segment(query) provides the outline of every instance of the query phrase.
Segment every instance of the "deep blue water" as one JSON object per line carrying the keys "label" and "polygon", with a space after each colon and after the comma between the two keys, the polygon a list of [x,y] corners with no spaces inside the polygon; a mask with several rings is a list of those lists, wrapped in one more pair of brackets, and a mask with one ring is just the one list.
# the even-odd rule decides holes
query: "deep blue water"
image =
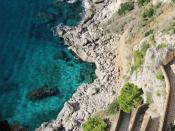
{"label": "deep blue water", "polygon": [[[0,119],[6,119],[13,124],[19,124],[31,130],[39,126],[42,122],[51,120],[56,118],[57,115],[63,106],[64,102],[70,98],[73,93],[81,83],[89,83],[93,81],[95,77],[95,73],[94,72],[95,68],[94,64],[86,63],[77,58],[73,53],[64,46],[63,42],[60,38],[54,37],[51,28],[58,24],[62,23],[66,25],[73,26],[77,25],[81,18],[83,11],[82,3],[78,2],[74,4],[69,4],[65,2],[55,2],[55,0],[1,0],[0,3]],[[48,85],[50,87],[57,87],[60,93],[56,96],[49,97],[38,101],[31,101],[26,97],[28,92],[35,88],[39,88],[44,85]]]}

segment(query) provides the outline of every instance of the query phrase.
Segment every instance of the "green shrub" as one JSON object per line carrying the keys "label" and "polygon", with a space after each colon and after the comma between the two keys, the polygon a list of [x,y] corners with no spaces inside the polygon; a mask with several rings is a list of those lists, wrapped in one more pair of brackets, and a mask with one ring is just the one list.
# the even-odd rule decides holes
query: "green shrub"
{"label": "green shrub", "polygon": [[151,7],[146,9],[145,9],[143,13],[142,14],[142,19],[146,21],[153,17],[155,13],[155,9],[154,11],[153,7]]}
{"label": "green shrub", "polygon": [[142,6],[149,3],[151,1],[149,0],[138,0],[138,5],[141,6]]}
{"label": "green shrub", "polygon": [[149,30],[149,31],[145,33],[145,37],[146,37],[154,33],[154,30]]}
{"label": "green shrub", "polygon": [[92,118],[88,118],[88,120],[82,125],[83,129],[83,131],[106,131],[107,127],[107,124],[106,123],[102,118],[98,117],[90,117]]}
{"label": "green shrub", "polygon": [[158,70],[160,71],[157,71],[156,76],[157,79],[163,81],[164,80],[164,76],[162,72],[163,71]]}
{"label": "green shrub", "polygon": [[119,107],[118,100],[116,99],[108,106],[107,111],[107,113],[112,115],[116,113],[117,113],[118,109],[119,111]]}
{"label": "green shrub", "polygon": [[142,92],[142,90],[140,89],[135,85],[131,83],[126,83],[123,87],[120,94],[118,98],[119,108],[123,111],[129,113],[133,110],[131,109],[138,107],[140,104],[141,106],[142,101],[143,101],[141,96]]}
{"label": "green shrub", "polygon": [[119,10],[118,9],[118,14],[121,15],[123,15],[134,9],[134,2],[125,2],[127,3],[122,3]]}

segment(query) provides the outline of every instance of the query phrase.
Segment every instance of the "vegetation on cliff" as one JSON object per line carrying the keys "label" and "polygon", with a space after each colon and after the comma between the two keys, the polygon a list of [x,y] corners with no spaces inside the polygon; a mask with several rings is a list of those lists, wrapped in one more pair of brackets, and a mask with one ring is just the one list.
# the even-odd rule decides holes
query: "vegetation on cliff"
{"label": "vegetation on cliff", "polygon": [[88,118],[88,119],[83,125],[83,131],[105,131],[107,128],[107,123],[100,117],[94,116],[96,117],[92,117]]}
{"label": "vegetation on cliff", "polygon": [[107,113],[112,115],[116,113],[117,113],[117,112],[119,109],[119,104],[117,99],[116,99],[108,106],[107,111]]}
{"label": "vegetation on cliff", "polygon": [[127,3],[122,3],[120,9],[118,10],[118,14],[121,15],[123,15],[134,9],[134,2],[125,2]]}
{"label": "vegetation on cliff", "polygon": [[131,83],[126,83],[123,87],[120,94],[118,98],[119,108],[123,111],[129,113],[134,109],[132,108],[135,108],[139,106],[140,104],[141,106],[142,101],[143,101],[141,96],[142,94],[142,89],[140,89],[135,85]]}

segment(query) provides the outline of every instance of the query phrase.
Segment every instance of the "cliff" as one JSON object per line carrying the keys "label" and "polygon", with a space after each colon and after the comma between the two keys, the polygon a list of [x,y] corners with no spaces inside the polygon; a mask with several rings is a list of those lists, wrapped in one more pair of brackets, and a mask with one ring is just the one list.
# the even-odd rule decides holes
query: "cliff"
{"label": "cliff", "polygon": [[[89,1],[84,1],[85,9],[85,15],[79,25],[73,28],[58,26],[56,30],[59,36],[63,38],[70,49],[74,51],[82,60],[95,63],[97,68],[96,73],[97,77],[92,84],[84,84],[79,87],[70,100],[66,102],[62,110],[58,115],[57,119],[49,123],[43,123],[40,128],[36,129],[39,131],[54,130],[81,130],[81,125],[89,116],[93,116],[98,112],[105,110],[108,106],[117,96],[120,91],[122,86],[125,82],[129,81],[137,85],[143,90],[143,95],[144,103],[149,103],[150,105],[148,111],[149,115],[153,118],[160,118],[160,121],[163,121],[166,107],[167,92],[165,86],[165,82],[161,72],[160,66],[168,61],[168,57],[167,56],[170,51],[174,49],[175,41],[174,31],[172,32],[175,15],[175,9],[174,4],[169,1],[151,1],[141,6],[140,7],[138,1],[133,1],[133,7],[134,7],[120,15],[117,9],[121,9],[120,5],[121,1],[109,0],[97,0]],[[146,12],[153,12],[150,14],[144,13]],[[121,2],[125,3],[125,0]]]}

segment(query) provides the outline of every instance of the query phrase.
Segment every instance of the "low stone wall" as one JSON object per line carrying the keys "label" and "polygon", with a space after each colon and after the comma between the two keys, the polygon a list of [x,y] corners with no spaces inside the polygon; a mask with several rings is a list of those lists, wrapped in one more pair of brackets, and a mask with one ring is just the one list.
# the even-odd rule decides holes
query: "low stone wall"
{"label": "low stone wall", "polygon": [[160,117],[160,122],[158,130],[161,131],[163,131],[165,121],[166,117],[167,111],[169,100],[171,88],[170,87],[170,82],[165,70],[164,66],[171,62],[174,58],[175,57],[174,53],[175,55],[174,51],[170,53],[169,52],[169,56],[168,54],[166,58],[168,59],[164,62],[163,61],[163,65],[160,66],[162,72],[164,76],[166,85],[166,91],[167,95],[165,103],[165,107],[164,112],[161,118]]}
{"label": "low stone wall", "polygon": [[140,130],[141,131],[147,131],[148,130],[148,126],[150,122],[151,118],[151,116],[146,113],[145,113],[142,123]]}
{"label": "low stone wall", "polygon": [[110,129],[110,131],[117,131],[118,130],[121,119],[121,111],[120,109],[116,116],[115,121],[115,122]]}
{"label": "low stone wall", "polygon": [[148,104],[144,104],[140,106],[138,108],[132,112],[130,121],[128,129],[128,131],[134,131],[134,127],[136,126],[136,123],[138,119],[136,119],[140,116],[139,115],[141,112],[145,112],[148,107]]}

